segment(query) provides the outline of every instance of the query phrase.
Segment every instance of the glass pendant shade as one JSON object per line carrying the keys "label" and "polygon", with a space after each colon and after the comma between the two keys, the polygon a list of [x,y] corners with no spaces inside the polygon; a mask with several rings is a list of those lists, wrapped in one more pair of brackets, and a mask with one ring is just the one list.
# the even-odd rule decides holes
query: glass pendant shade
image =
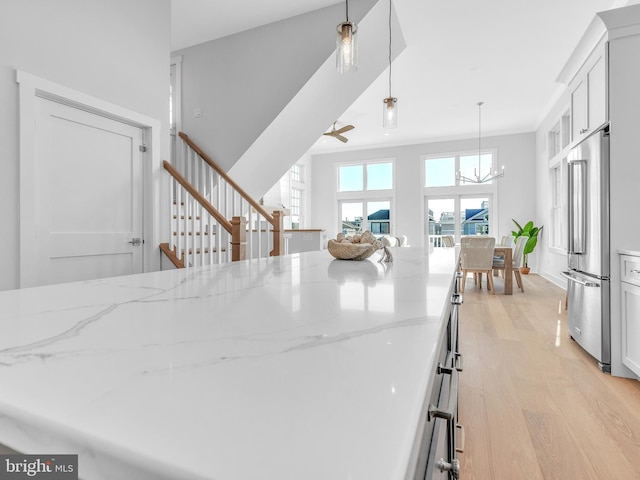
{"label": "glass pendant shade", "polygon": [[397,127],[397,98],[393,97],[388,97],[383,100],[383,128],[388,129],[392,129]]}
{"label": "glass pendant shade", "polygon": [[357,25],[351,22],[347,21],[340,23],[337,27],[336,54],[336,65],[338,72],[342,73],[357,70]]}

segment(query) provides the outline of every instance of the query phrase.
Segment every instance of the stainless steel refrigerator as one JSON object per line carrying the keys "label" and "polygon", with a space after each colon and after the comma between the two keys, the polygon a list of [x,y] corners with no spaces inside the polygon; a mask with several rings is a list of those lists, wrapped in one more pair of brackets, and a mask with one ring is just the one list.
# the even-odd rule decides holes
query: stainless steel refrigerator
{"label": "stainless steel refrigerator", "polygon": [[602,372],[611,372],[610,310],[610,259],[609,204],[609,127],[606,126],[594,132],[573,148],[568,157],[568,271],[562,273],[568,280],[568,327],[570,336],[598,361]]}

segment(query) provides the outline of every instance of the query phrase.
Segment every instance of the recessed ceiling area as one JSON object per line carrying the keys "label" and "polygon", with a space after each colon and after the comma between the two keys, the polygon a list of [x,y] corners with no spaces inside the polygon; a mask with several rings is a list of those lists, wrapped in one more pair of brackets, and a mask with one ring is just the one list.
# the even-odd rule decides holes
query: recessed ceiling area
{"label": "recessed ceiling area", "polygon": [[[324,152],[418,143],[478,136],[477,102],[483,101],[482,120],[482,136],[534,131],[565,87],[555,80],[597,12],[639,2],[620,0],[539,0],[535,2],[492,0],[450,0],[443,2],[419,0],[393,0],[407,47],[392,64],[392,93],[398,100],[398,128],[386,135],[382,127],[382,100],[389,94],[388,69],[337,119],[336,128],[352,123],[356,128],[349,132],[349,143],[343,143],[327,137],[320,131],[311,152]],[[246,0],[240,3],[230,0],[172,0],[172,50],[179,49],[338,3],[332,0],[303,0],[296,2],[288,0]],[[389,36],[387,23],[379,25],[379,35]],[[386,57],[389,53],[381,50],[380,55]],[[328,31],[326,35],[333,36],[336,31]],[[345,18],[335,18],[337,24]]]}

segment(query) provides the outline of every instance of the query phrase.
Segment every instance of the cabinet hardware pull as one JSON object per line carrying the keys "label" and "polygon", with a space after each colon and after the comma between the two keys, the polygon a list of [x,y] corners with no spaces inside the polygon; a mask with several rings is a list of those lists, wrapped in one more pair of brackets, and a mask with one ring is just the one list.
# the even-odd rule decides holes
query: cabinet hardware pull
{"label": "cabinet hardware pull", "polygon": [[440,361],[439,365],[438,363],[437,372],[439,375],[444,374],[451,375],[453,370],[453,368],[449,367],[445,367]]}
{"label": "cabinet hardware pull", "polygon": [[458,398],[458,370],[451,368],[451,388],[449,392],[449,399],[448,408],[445,410],[439,409],[437,405],[430,404],[428,410],[428,422],[433,418],[441,418],[446,420],[449,422],[453,420]]}
{"label": "cabinet hardware pull", "polygon": [[463,365],[462,354],[458,352],[454,352],[455,364],[454,362],[455,368],[458,372],[462,372],[463,370]]}
{"label": "cabinet hardware pull", "polygon": [[460,430],[461,446],[457,447],[456,448],[456,452],[460,453],[464,453],[465,446],[466,442],[465,437],[465,433],[464,426],[460,424],[456,424],[456,429]]}
{"label": "cabinet hardware pull", "polygon": [[630,270],[630,274],[631,273],[637,274],[640,273],[640,270],[634,269]]}
{"label": "cabinet hardware pull", "polygon": [[453,459],[451,463],[446,462],[442,457],[436,464],[436,467],[442,472],[451,472],[451,478],[455,479],[459,479],[460,471],[460,464],[458,459]]}

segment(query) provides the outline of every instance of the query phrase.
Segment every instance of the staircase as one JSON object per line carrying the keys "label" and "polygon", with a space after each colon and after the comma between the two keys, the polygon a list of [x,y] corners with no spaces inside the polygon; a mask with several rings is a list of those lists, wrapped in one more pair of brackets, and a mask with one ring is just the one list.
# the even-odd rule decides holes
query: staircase
{"label": "staircase", "polygon": [[174,164],[165,161],[163,165],[170,178],[170,202],[171,221],[170,241],[160,245],[160,249],[176,268],[186,268],[284,254],[282,219],[282,212],[276,211],[270,214],[241,188],[208,156],[185,134],[180,132],[178,136]]}

